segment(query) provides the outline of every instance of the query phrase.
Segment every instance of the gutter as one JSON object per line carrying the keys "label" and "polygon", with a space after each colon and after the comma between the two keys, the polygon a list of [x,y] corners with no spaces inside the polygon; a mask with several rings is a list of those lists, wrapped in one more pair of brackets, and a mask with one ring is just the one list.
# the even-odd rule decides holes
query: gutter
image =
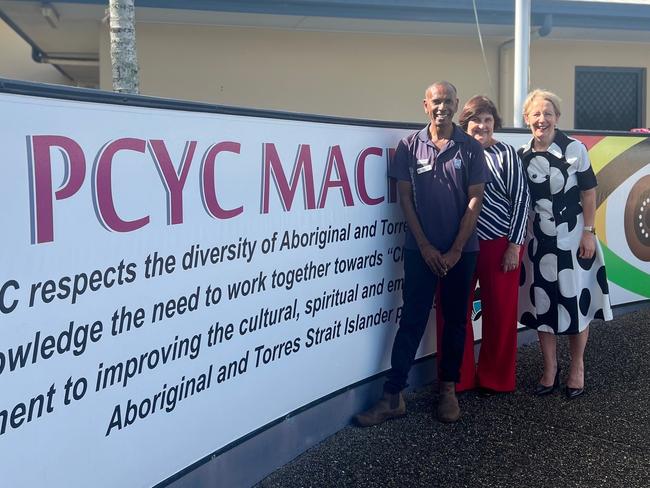
{"label": "gutter", "polygon": [[32,47],[32,58],[35,62],[47,64],[51,64],[56,67],[60,64],[78,66],[99,66],[99,59],[95,57],[71,56],[49,56],[40,49]]}
{"label": "gutter", "polygon": [[74,65],[95,66],[99,66],[99,58],[87,57],[50,56],[38,46],[34,40],[30,37],[0,8],[0,18],[19,36],[32,48],[32,58],[34,62],[45,64],[50,64],[66,78],[77,85],[77,81],[62,68],[60,64]]}

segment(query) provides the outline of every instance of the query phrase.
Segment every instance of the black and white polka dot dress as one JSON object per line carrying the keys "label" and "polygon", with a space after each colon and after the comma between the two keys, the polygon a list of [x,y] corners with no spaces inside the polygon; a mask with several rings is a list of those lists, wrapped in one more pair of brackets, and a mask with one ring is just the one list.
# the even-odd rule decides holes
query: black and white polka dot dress
{"label": "black and white polka dot dress", "polygon": [[530,191],[532,202],[532,219],[521,269],[519,301],[519,317],[522,324],[540,331],[558,334],[576,334],[583,331],[594,318],[610,320],[612,316],[602,249],[596,239],[596,251],[592,259],[580,259],[578,255],[584,224],[579,192],[597,187],[596,178],[591,166],[586,149],[582,143],[556,130],[555,140],[545,152],[534,152],[531,142],[519,150]]}

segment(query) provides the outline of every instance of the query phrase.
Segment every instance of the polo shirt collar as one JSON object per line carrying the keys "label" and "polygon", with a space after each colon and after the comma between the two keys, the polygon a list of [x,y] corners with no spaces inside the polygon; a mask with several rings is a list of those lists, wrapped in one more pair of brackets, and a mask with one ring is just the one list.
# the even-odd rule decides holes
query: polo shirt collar
{"label": "polo shirt collar", "polygon": [[456,142],[465,142],[469,137],[462,129],[455,124],[453,124],[453,128],[452,139]]}
{"label": "polo shirt collar", "polygon": [[[469,136],[461,129],[454,123],[452,123],[453,125],[452,135],[450,140],[452,140],[457,143],[465,142]],[[421,142],[427,143],[433,145],[430,138],[430,133],[429,131],[431,123],[428,123],[423,129],[419,131],[418,136]]]}

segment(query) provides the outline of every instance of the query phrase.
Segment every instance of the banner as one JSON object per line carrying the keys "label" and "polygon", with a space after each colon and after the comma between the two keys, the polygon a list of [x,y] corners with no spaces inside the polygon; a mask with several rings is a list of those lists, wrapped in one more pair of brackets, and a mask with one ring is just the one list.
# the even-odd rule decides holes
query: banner
{"label": "banner", "polygon": [[[151,486],[247,434],[330,393],[386,370],[401,311],[403,218],[386,170],[393,149],[408,130],[271,119],[132,107],[0,94],[3,117],[0,196],[3,251],[0,257],[0,462],[6,486]],[[639,284],[629,275],[648,276],[643,232],[633,246],[621,229],[626,197],[647,194],[648,166],[644,164],[623,179],[607,179],[608,194],[599,203],[599,235],[615,262],[612,297],[616,304],[650,297],[647,281]],[[589,149],[601,175],[616,161],[606,137]],[[648,215],[648,203],[633,204],[629,219]],[[431,354],[436,348],[430,331],[418,354]],[[502,134],[502,139],[518,145],[524,134]],[[595,158],[599,146],[607,156]]]}

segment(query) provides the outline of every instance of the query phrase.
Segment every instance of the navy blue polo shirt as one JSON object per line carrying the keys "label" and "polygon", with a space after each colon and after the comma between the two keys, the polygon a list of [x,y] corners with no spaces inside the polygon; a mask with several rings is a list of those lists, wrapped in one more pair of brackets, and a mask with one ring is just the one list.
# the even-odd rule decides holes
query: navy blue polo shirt
{"label": "navy blue polo shirt", "polygon": [[[412,186],[415,209],[424,232],[430,243],[441,252],[448,252],[456,237],[468,204],[468,186],[487,182],[491,179],[482,146],[454,124],[452,137],[443,150],[439,150],[430,139],[429,126],[402,139],[399,144],[389,167],[389,177],[402,181],[409,181]],[[478,238],[475,230],[466,242],[463,252],[478,251]],[[418,249],[414,236],[409,230],[406,235],[405,248],[410,249]]]}

